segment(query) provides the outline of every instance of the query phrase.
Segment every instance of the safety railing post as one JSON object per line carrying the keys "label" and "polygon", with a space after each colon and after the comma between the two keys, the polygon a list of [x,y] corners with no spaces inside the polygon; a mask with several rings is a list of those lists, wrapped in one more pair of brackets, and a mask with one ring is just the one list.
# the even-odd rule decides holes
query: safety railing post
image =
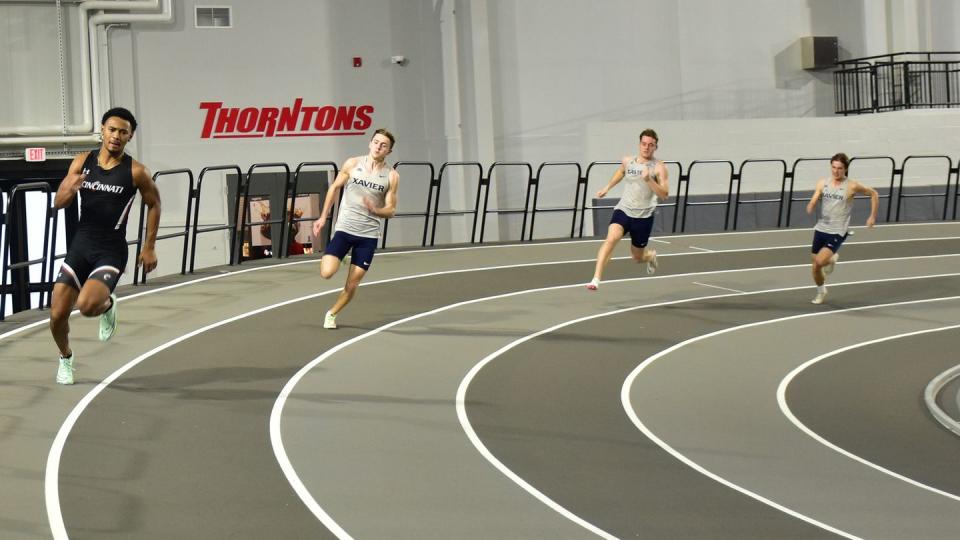
{"label": "safety railing post", "polygon": [[[434,166],[431,162],[419,161],[398,161],[392,167],[399,172],[400,167],[426,167],[429,172],[427,191],[426,207],[424,212],[397,212],[391,219],[411,217],[424,217],[424,222],[422,237],[421,246],[426,246],[426,242],[430,221],[429,221],[431,205],[433,200],[434,190],[437,186]],[[386,248],[387,236],[390,219],[385,219],[381,243],[381,248]],[[401,185],[407,184],[408,180],[402,180]]]}
{"label": "safety railing post", "polygon": [[[192,235],[190,243],[191,249],[189,272],[193,273],[195,269],[197,238],[198,234],[202,233],[225,230],[231,230],[229,245],[230,252],[228,256],[228,265],[235,264],[234,260],[237,254],[237,245],[236,224],[240,208],[240,198],[239,194],[241,190],[243,174],[239,166],[235,165],[220,165],[206,167],[202,169],[198,177],[196,191],[194,195],[194,202]],[[226,218],[227,224],[200,228],[198,225],[203,181],[207,173],[215,171],[233,171],[237,179],[237,189],[235,190],[233,219],[234,223],[230,223],[230,215]]]}
{"label": "safety railing post", "polygon": [[[293,230],[293,224],[308,221],[314,221],[320,217],[295,217],[295,205],[299,192],[299,177],[302,170],[308,168],[321,167],[327,169],[332,169],[334,182],[339,174],[339,168],[336,162],[328,161],[317,161],[315,162],[302,162],[298,164],[294,172],[292,181],[288,187],[290,191],[284,193],[285,200],[289,196],[289,207],[285,214],[287,218],[282,227],[280,238],[281,248],[279,258],[287,257],[291,240],[288,236]],[[332,207],[328,219],[328,223],[324,228],[329,242],[332,218],[340,201],[336,201],[335,208]],[[314,252],[318,252],[319,246],[315,246]],[[333,182],[328,179],[328,188]],[[321,201],[321,212],[325,201]]]}
{"label": "safety railing post", "polygon": [[[900,177],[896,208],[895,221],[899,223],[900,217],[900,211],[902,199],[907,198],[936,198],[943,197],[944,201],[944,208],[942,214],[942,219],[946,220],[949,201],[950,177],[954,168],[952,158],[945,155],[911,155],[904,158],[900,168]],[[905,194],[904,191],[904,183],[906,167],[907,163],[911,160],[924,160],[926,159],[946,160],[947,164],[947,178],[944,193],[932,193],[934,192]]]}
{"label": "safety railing post", "polygon": [[[681,221],[681,232],[685,232],[685,226],[689,206],[710,206],[724,204],[726,209],[725,216],[724,231],[728,229],[726,221],[729,215],[729,208],[731,200],[732,185],[734,172],[734,166],[732,162],[727,160],[695,160],[690,165],[688,172],[687,190],[685,193],[682,205],[683,209],[683,217]],[[705,164],[725,164],[729,167],[728,184],[728,194],[726,200],[722,201],[689,202],[689,187],[695,166]]]}
{"label": "safety railing post", "polygon": [[[270,225],[280,223],[285,223],[286,211],[286,205],[281,203],[281,217],[278,219],[268,219],[257,222],[248,222],[248,213],[246,207],[249,202],[249,193],[254,171],[264,168],[282,168],[285,174],[282,191],[285,197],[289,191],[291,176],[289,167],[286,163],[274,162],[268,163],[257,163],[253,164],[248,168],[243,185],[243,200],[245,204],[240,206],[242,206],[240,216],[236,221],[236,227],[234,234],[240,239],[246,230],[255,226]],[[243,257],[241,256],[237,258],[237,265],[242,263]],[[273,256],[277,256],[274,252]]]}
{"label": "safety railing post", "polygon": [[[567,161],[565,162],[545,162],[540,164],[535,174],[531,179],[531,184],[533,188],[533,199],[530,205],[530,224],[528,236],[527,240],[533,240],[535,221],[537,212],[554,212],[567,211],[572,212],[572,216],[570,238],[574,238],[580,188],[585,182],[580,164],[576,162]],[[539,190],[543,169],[556,166],[571,167],[576,167],[576,187],[573,205],[569,207],[562,207],[538,208]],[[527,195],[529,199],[530,190],[528,185]],[[526,212],[524,218],[526,221]]]}
{"label": "safety railing post", "polygon": [[[483,169],[481,163],[470,161],[463,162],[446,162],[440,167],[437,178],[437,193],[434,200],[433,219],[431,229],[431,235],[430,246],[435,245],[436,225],[439,215],[460,215],[473,214],[474,232],[476,225],[479,201],[480,189],[483,179]],[[442,186],[442,181],[444,173],[449,167],[477,168],[478,187],[473,211],[458,211],[454,210],[441,212],[439,210],[439,203]],[[471,243],[473,243],[473,233],[471,236]]]}
{"label": "safety railing post", "polygon": [[481,224],[479,242],[483,244],[486,218],[488,213],[505,214],[513,214],[523,212],[524,218],[520,236],[521,242],[523,239],[526,220],[527,205],[523,210],[517,209],[505,209],[489,210],[488,205],[490,186],[493,177],[493,173],[497,167],[525,167],[527,170],[526,188],[527,195],[526,199],[529,199],[530,188],[533,176],[533,166],[526,162],[495,162],[488,168],[486,176],[486,189],[481,220]]}
{"label": "safety railing post", "polygon": [[596,166],[605,165],[621,165],[622,161],[594,161],[588,165],[584,174],[583,189],[581,197],[580,208],[581,220],[580,218],[579,238],[583,237],[585,219],[587,210],[614,208],[611,206],[600,206],[596,207],[587,205],[587,194],[589,187],[589,179],[591,170]]}
{"label": "safety railing post", "polygon": [[[777,213],[777,227],[780,227],[784,200],[785,187],[787,172],[787,166],[785,161],[781,159],[748,159],[741,162],[737,172],[734,176],[737,181],[737,189],[734,201],[734,213],[732,227],[733,231],[738,229],[739,208],[741,204],[767,204],[776,202],[779,203]],[[741,201],[741,193],[743,181],[744,171],[747,165],[752,163],[779,163],[782,168],[780,193],[778,199],[757,199],[746,201]]]}
{"label": "safety railing post", "polygon": [[[183,229],[179,232],[157,235],[156,241],[179,237],[183,238],[182,246],[181,275],[186,274],[188,250],[188,243],[190,235],[191,211],[194,205],[193,200],[195,193],[195,184],[193,172],[189,168],[157,171],[153,176],[155,184],[160,177],[174,175],[186,175],[189,182],[187,197],[186,211]],[[135,261],[139,262],[145,231],[144,227],[146,203],[141,199],[136,255]],[[146,283],[147,277],[146,267],[135,266],[134,284],[137,284],[137,273],[141,274],[139,283]]]}
{"label": "safety railing post", "polygon": [[[9,295],[26,294],[29,307],[29,267],[40,264],[40,280],[41,286],[38,306],[45,306],[44,297],[46,292],[48,258],[50,242],[51,210],[53,203],[53,195],[50,185],[46,182],[29,182],[14,186],[9,193],[4,218],[6,233],[4,237],[0,267],[1,272],[0,279],[0,319],[5,317],[6,306],[7,275],[19,271],[23,272],[27,275],[26,279],[20,280],[20,291],[15,290]],[[14,236],[17,232],[21,222],[26,223],[26,194],[32,192],[39,192],[45,194],[43,246],[40,258],[29,259],[29,248],[25,246],[23,260],[15,263],[11,261],[11,246]],[[21,206],[25,215],[17,215],[18,198],[21,194],[24,201]]]}

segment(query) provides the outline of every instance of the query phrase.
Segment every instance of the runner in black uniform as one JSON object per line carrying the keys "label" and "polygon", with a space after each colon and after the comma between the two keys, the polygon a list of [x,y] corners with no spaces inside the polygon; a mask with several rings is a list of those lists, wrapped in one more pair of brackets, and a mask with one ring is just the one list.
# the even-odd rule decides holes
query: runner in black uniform
{"label": "runner in black uniform", "polygon": [[51,331],[60,351],[59,366],[56,381],[61,384],[74,384],[74,355],[69,343],[69,316],[75,306],[86,317],[100,316],[100,340],[105,341],[111,338],[117,326],[116,296],[112,294],[126,265],[128,254],[125,234],[127,217],[138,189],[149,210],[147,217],[147,233],[138,265],[143,264],[147,272],[155,269],[157,261],[154,249],[160,217],[160,201],[158,192],[149,172],[143,165],[124,153],[125,146],[134,134],[137,124],[132,114],[124,108],[114,108],[105,113],[102,120],[102,144],[99,150],[77,155],[56,193],[55,206],[61,208],[69,206],[80,193],[80,223],[54,285],[50,322]]}

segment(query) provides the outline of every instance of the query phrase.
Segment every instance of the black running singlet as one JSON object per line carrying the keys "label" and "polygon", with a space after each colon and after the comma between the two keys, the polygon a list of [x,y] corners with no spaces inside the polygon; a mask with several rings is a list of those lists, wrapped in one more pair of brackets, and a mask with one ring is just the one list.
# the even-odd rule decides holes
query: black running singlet
{"label": "black running singlet", "polygon": [[79,230],[116,231],[121,235],[125,235],[127,219],[137,190],[133,184],[132,171],[133,159],[125,153],[120,164],[108,170],[102,169],[97,162],[98,151],[92,151],[84,162],[82,172],[86,177],[79,190],[80,200],[80,221]]}

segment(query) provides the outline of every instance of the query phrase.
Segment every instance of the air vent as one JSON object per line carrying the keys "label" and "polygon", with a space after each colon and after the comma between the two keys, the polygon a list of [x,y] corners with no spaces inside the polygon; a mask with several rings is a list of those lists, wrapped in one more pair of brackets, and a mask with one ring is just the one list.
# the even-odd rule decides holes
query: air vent
{"label": "air vent", "polygon": [[195,26],[198,28],[232,28],[232,18],[231,7],[227,6],[195,6]]}

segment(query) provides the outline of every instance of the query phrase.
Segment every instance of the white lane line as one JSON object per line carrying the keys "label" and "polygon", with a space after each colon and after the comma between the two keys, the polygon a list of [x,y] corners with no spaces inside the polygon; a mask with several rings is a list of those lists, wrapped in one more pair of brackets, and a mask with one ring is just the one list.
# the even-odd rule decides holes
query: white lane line
{"label": "white lane line", "polygon": [[[154,354],[184,340],[217,327],[275,308],[337,292],[338,288],[299,297],[267,306],[204,326],[165,343],[135,358],[112,373],[83,397],[71,411],[60,428],[48,453],[45,475],[45,496],[48,518],[54,538],[60,540],[68,538],[62,516],[58,491],[59,465],[66,439],[76,422],[92,400],[112,382],[128,371]],[[546,263],[535,263],[520,265],[510,265],[443,271],[385,279],[363,283],[359,286],[366,286],[447,274],[548,264],[564,264],[564,260]],[[316,259],[252,268],[226,274],[220,274],[131,295],[125,298],[132,298],[232,275],[272,268],[302,264],[317,263]],[[808,266],[804,264],[798,264],[746,269],[725,270],[671,275],[641,277],[618,281],[629,281],[637,279],[663,279],[688,276],[770,269],[781,269]],[[19,332],[22,328],[0,335],[0,339]],[[309,500],[298,493],[307,505],[312,498],[303,488]],[[893,260],[909,259],[913,257],[897,257],[883,260]],[[273,439],[273,416],[271,416],[271,439]],[[295,489],[294,481],[288,475],[288,480]],[[36,326],[48,321],[40,321],[29,326]],[[955,274],[941,274],[933,277],[951,276]],[[290,473],[296,477],[291,465]],[[582,284],[568,285],[577,288]]]}
{"label": "white lane line", "polygon": [[650,242],[653,242],[665,244],[671,244],[671,242],[664,240],[660,238],[650,238]]}
{"label": "white lane line", "polygon": [[[819,435],[804,424],[793,414],[786,399],[787,388],[794,379],[807,368],[827,358],[858,348],[901,338],[960,328],[960,324],[946,326],[899,334],[853,344],[818,356],[800,365],[783,378],[777,389],[777,400],[784,415],[799,429],[818,442],[842,455],[897,479],[920,488],[960,502],[960,496],[927,485],[873,463],[834,444]],[[930,299],[925,302],[931,302],[954,299],[958,297]],[[914,301],[888,305],[901,305],[919,303],[926,301]]]}
{"label": "white lane line", "polygon": [[699,247],[690,245],[692,246],[688,246],[689,249],[697,250],[703,252],[713,252],[714,250]]}
{"label": "white lane line", "polygon": [[[455,308],[479,302],[531,293],[583,286],[575,284],[520,291],[456,303],[389,323],[338,345],[307,364],[292,377],[281,391],[276,401],[270,417],[270,432],[271,442],[277,461],[291,486],[311,512],[339,538],[347,539],[352,537],[322,508],[303,483],[286,453],[282,438],[281,421],[285,403],[301,379],[318,365],[346,347],[397,325]],[[495,467],[533,496],[565,517],[593,532],[602,530],[574,515],[524,481],[489,452],[476,435],[469,423],[463,406],[466,389],[475,374],[497,354],[512,346],[507,347],[487,357],[471,370],[458,388],[457,401],[457,412],[465,433],[483,457]],[[664,306],[709,299],[729,297],[734,294],[721,294],[631,307],[608,313],[593,315],[561,324],[544,331],[551,331],[564,326],[593,318],[615,314],[642,308]],[[930,276],[868,280],[832,284],[836,286],[952,276],[959,276],[960,272]],[[745,294],[756,294],[804,289],[810,286],[800,286],[751,292]],[[622,280],[610,280],[610,282],[624,282],[645,279],[665,279],[679,276],[634,277]],[[693,275],[713,274],[731,271],[727,270],[688,274]],[[753,268],[752,270],[761,270],[782,267]]]}
{"label": "white lane line", "polygon": [[[783,512],[845,537],[853,539],[860,538],[808,517],[736,484],[704,468],[662,440],[647,427],[638,416],[631,402],[630,391],[633,384],[642,371],[658,360],[681,348],[693,343],[711,338],[718,335],[739,330],[782,321],[878,308],[936,301],[958,300],[960,296],[959,296],[866,306],[821,312],[808,313],[752,323],[725,329],[698,336],[672,346],[646,359],[629,374],[621,389],[621,401],[627,415],[638,429],[664,450],[693,469],[722,484]],[[890,280],[868,280],[864,282],[904,280],[912,278],[895,278]],[[838,284],[832,286],[854,284],[852,283]]]}
{"label": "white lane line", "polygon": [[[629,307],[603,313],[586,316],[563,322],[513,341],[483,358],[471,368],[458,387],[456,403],[458,417],[462,427],[468,438],[482,456],[508,478],[537,499],[567,518],[595,533],[606,538],[608,533],[573,514],[538,490],[514,472],[497,458],[484,444],[473,428],[466,410],[466,394],[470,385],[478,373],[487,365],[497,357],[521,344],[538,337],[572,325],[598,318],[612,316],[636,310],[688,303],[705,300],[734,297],[740,294],[763,294],[801,289],[806,287],[790,287],[745,293],[703,296],[685,299]],[[834,284],[839,286],[910,279],[911,278],[888,278],[890,279],[868,280]],[[799,517],[798,513],[786,509],[787,513]],[[834,531],[829,526],[823,525],[828,530]],[[624,281],[630,281],[637,278],[632,278]],[[810,523],[818,523],[811,519]]]}
{"label": "white lane line", "polygon": [[[309,259],[299,261],[262,266],[213,275],[128,295],[118,298],[118,303],[144,296],[216,279],[224,278],[245,273],[297,265],[315,263],[319,264],[319,259]],[[403,251],[387,251],[378,253],[378,257],[422,253],[433,253],[447,251],[458,251],[518,247],[531,247],[541,245],[557,245],[601,241],[596,239],[533,244],[513,244],[493,246],[473,246],[454,248],[443,248]],[[809,243],[751,248],[740,248],[721,250],[708,250],[691,246],[691,249],[697,249],[716,254],[744,252],[766,251],[809,247]],[[948,240],[954,240],[960,237],[949,236],[943,237],[859,241],[851,245]],[[503,268],[586,262],[595,262],[595,257],[586,259],[540,262],[489,268]],[[0,340],[39,326],[49,324],[49,317],[17,328],[0,335]],[[769,231],[747,231],[739,233],[714,233],[714,235],[753,234],[769,232],[796,231],[792,229],[778,230]],[[683,252],[670,254],[658,254],[658,257],[667,257],[702,254],[698,252]],[[911,258],[932,258],[954,256],[959,254],[945,254],[941,255],[919,256]],[[613,257],[612,260],[623,260],[633,258],[625,255],[624,257]],[[899,224],[903,226],[912,225],[930,225],[926,223]],[[690,236],[674,236],[662,238],[690,238]],[[77,315],[80,310],[74,310],[70,315]],[[657,239],[663,243],[671,243]],[[860,261],[845,261],[847,263]]]}
{"label": "white lane line", "polygon": [[729,291],[736,293],[742,294],[746,294],[745,291],[741,291],[741,290],[724,287],[694,281],[693,284],[702,286],[712,288]]}

